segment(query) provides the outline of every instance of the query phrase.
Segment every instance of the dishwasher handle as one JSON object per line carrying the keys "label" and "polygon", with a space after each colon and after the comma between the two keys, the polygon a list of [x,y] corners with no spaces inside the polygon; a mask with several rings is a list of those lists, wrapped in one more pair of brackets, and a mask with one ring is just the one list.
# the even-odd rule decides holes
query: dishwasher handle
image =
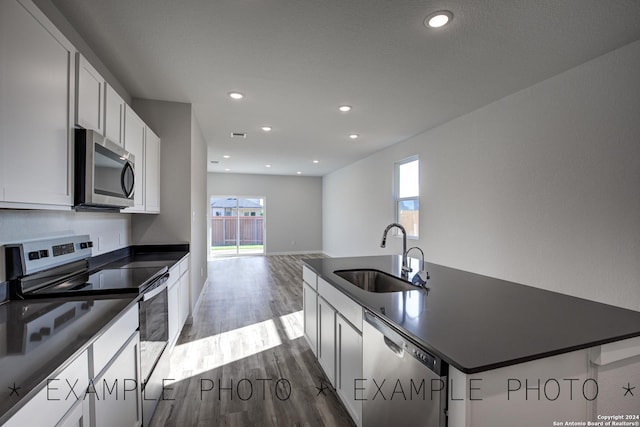
{"label": "dishwasher handle", "polygon": [[402,358],[404,355],[404,348],[401,346],[397,344],[387,337],[383,335],[385,344],[397,357]]}

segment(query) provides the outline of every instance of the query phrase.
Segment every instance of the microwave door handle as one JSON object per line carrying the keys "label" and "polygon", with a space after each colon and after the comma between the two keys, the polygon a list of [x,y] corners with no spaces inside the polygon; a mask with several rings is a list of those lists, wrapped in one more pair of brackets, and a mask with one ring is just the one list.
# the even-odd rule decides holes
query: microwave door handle
{"label": "microwave door handle", "polygon": [[[126,162],[122,170],[121,175],[121,187],[126,198],[131,198],[132,195],[135,189],[135,174],[130,162]],[[129,190],[126,185],[126,178],[128,169],[130,170],[131,182],[131,186]]]}

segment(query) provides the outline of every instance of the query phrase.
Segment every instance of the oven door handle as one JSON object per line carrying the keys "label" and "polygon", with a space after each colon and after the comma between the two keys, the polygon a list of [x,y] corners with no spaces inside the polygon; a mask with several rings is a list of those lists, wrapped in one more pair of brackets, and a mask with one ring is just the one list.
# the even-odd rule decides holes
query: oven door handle
{"label": "oven door handle", "polygon": [[144,302],[148,301],[153,298],[160,294],[163,291],[167,289],[168,283],[169,274],[167,272],[162,278],[158,279],[158,281],[162,281],[162,283],[158,285],[151,290],[143,293],[142,301]]}

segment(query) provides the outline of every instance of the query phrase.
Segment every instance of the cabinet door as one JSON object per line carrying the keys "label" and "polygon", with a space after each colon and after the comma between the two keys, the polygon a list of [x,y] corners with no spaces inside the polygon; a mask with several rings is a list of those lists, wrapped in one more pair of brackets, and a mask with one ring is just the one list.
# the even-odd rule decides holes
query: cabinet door
{"label": "cabinet door", "polygon": [[105,80],[91,65],[83,56],[78,53],[76,67],[76,124],[86,129],[92,129],[101,134],[105,133],[103,125],[104,119],[103,115],[104,101],[104,94]]}
{"label": "cabinet door", "polygon": [[146,212],[155,213],[160,213],[160,153],[161,143],[160,139],[148,126],[146,129],[145,154],[145,208]]}
{"label": "cabinet door", "polygon": [[90,425],[89,419],[89,399],[85,399],[75,404],[75,406],[64,416],[65,417],[54,426],[58,427],[84,427]]}
{"label": "cabinet door", "polygon": [[[355,423],[359,426],[363,423],[361,422],[362,410],[362,400],[364,397],[360,391],[360,395],[356,394],[356,380],[362,380],[363,355],[362,350],[362,338],[361,333],[345,320],[339,313],[336,317],[336,382],[335,386],[339,396],[347,408]],[[358,387],[362,387],[363,382],[359,381]]]}
{"label": "cabinet door", "polygon": [[179,300],[179,281],[176,281],[172,286],[168,288],[168,328],[169,326],[168,334],[169,344],[173,345],[176,341],[180,331],[180,316],[179,309],[180,311]]}
{"label": "cabinet door", "polygon": [[304,327],[304,335],[313,353],[317,356],[317,330],[318,324],[317,317],[318,319],[317,302],[317,293],[305,282],[303,282],[303,305]]}
{"label": "cabinet door", "polygon": [[145,141],[145,124],[131,108],[127,107],[125,113],[125,149],[135,156],[135,179],[134,206],[130,208],[125,209],[124,212],[143,212],[145,198],[144,194],[145,188],[145,153],[144,149]]}
{"label": "cabinet door", "polygon": [[317,307],[318,313],[318,349],[317,353],[318,359],[328,378],[331,383],[335,388],[335,350],[336,346],[335,339],[335,321],[336,313],[332,306],[327,303],[321,296],[318,296],[318,303]]}
{"label": "cabinet door", "polygon": [[124,146],[124,136],[125,107],[126,105],[124,100],[120,96],[109,84],[105,84],[105,116],[104,121],[105,137],[121,146]]}
{"label": "cabinet door", "polygon": [[141,425],[142,420],[139,366],[139,335],[137,331],[123,348],[118,355],[114,357],[102,376],[94,382],[96,393],[91,393],[95,417],[93,425],[97,427],[119,426],[124,427],[136,427]]}
{"label": "cabinet door", "polygon": [[180,330],[183,327],[190,313],[190,274],[188,269],[180,278],[179,289],[179,302],[180,324]]}
{"label": "cabinet door", "polygon": [[0,183],[0,200],[11,202],[71,206],[73,202],[71,174],[70,170],[73,111],[72,103],[75,97],[75,49],[51,23],[33,3],[14,0],[2,0],[0,4]]}

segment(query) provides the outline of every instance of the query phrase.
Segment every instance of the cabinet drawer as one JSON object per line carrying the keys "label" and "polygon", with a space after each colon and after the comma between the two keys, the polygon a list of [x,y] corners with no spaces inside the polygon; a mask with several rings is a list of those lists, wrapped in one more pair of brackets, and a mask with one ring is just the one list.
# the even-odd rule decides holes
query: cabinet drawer
{"label": "cabinet drawer", "polygon": [[[53,425],[64,416],[77,401],[82,399],[89,383],[88,362],[88,356],[86,350],[59,374],[48,378],[49,383],[18,411],[4,426],[9,427],[40,426]],[[70,391],[73,385],[73,392]]]}
{"label": "cabinet drawer", "polygon": [[338,311],[343,317],[360,331],[362,331],[362,310],[361,306],[323,279],[318,276],[318,294],[322,297]]}
{"label": "cabinet drawer", "polygon": [[315,290],[317,289],[317,276],[315,272],[306,266],[303,266],[303,280],[308,284]]}
{"label": "cabinet drawer", "polygon": [[138,304],[132,307],[121,317],[103,334],[97,339],[93,345],[93,369],[94,377],[97,377],[111,359],[128,340],[138,327],[139,320],[138,309]]}

